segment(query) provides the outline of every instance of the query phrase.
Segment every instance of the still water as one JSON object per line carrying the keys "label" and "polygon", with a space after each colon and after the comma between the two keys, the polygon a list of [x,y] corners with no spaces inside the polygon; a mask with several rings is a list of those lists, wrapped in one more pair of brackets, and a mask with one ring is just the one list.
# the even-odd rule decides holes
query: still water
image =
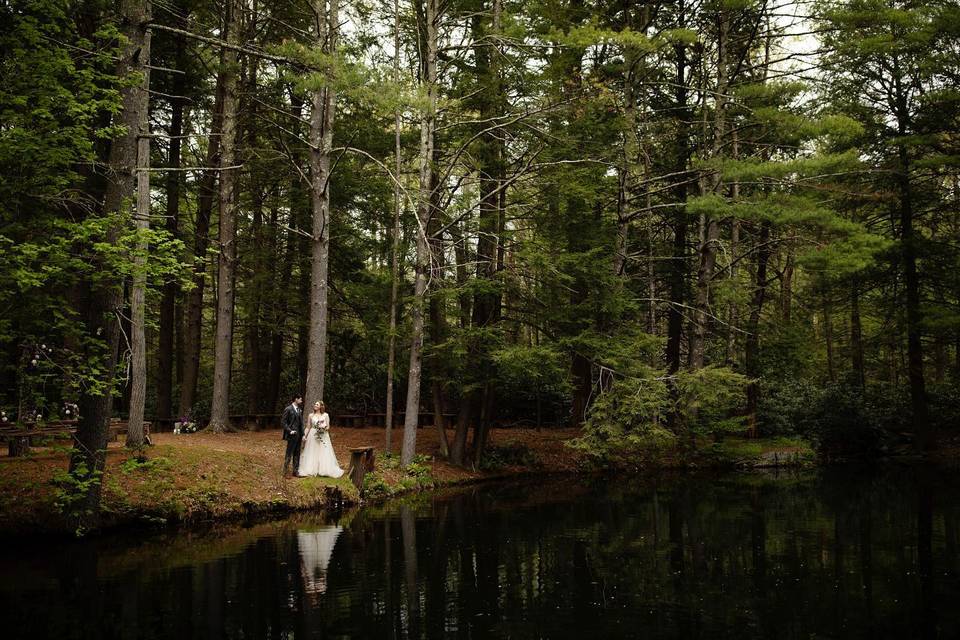
{"label": "still water", "polygon": [[591,638],[960,638],[960,575],[958,571],[958,525],[960,521],[960,472],[898,467],[878,470],[829,470],[812,473],[645,480],[569,478],[477,487],[465,492],[430,495],[343,515],[337,522],[298,517],[273,522],[158,535],[134,534],[52,546],[21,543],[0,555],[0,617],[4,638],[401,638],[412,637]]}

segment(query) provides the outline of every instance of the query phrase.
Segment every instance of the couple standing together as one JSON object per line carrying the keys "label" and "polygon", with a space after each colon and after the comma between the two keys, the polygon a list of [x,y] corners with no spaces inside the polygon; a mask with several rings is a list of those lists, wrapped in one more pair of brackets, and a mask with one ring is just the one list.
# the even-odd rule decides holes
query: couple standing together
{"label": "couple standing together", "polygon": [[284,411],[281,421],[283,432],[282,438],[287,441],[283,470],[285,476],[291,469],[294,476],[324,476],[338,478],[344,474],[344,470],[340,468],[329,436],[330,420],[323,402],[314,403],[312,412],[304,420],[301,407],[303,400],[302,396],[298,395],[293,398],[291,403]]}

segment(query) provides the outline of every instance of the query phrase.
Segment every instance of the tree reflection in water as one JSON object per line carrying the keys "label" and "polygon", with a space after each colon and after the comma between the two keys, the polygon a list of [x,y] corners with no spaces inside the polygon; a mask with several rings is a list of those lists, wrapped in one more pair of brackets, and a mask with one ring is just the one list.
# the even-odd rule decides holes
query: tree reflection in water
{"label": "tree reflection in water", "polygon": [[0,560],[0,612],[6,618],[5,637],[24,638],[281,638],[360,637],[383,638],[497,637],[798,638],[960,638],[960,580],[957,564],[959,497],[955,490],[958,473],[902,469],[862,472],[847,469],[781,477],[745,475],[654,482],[562,479],[556,482],[487,486],[452,495],[425,496],[349,515],[336,527],[300,517],[238,529],[166,534],[141,544],[135,537],[17,549]]}

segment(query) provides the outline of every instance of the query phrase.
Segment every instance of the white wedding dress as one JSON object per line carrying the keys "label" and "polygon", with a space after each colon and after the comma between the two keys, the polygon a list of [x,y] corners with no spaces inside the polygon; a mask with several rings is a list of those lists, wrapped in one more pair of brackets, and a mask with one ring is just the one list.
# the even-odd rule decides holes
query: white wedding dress
{"label": "white wedding dress", "polygon": [[313,594],[324,594],[327,589],[327,571],[337,539],[343,528],[339,526],[330,526],[314,531],[298,531],[297,536],[301,562],[301,569],[305,584],[305,592]]}
{"label": "white wedding dress", "polygon": [[339,466],[329,435],[330,421],[327,413],[310,414],[301,452],[298,472],[299,476],[323,476],[335,478],[341,477],[345,472]]}

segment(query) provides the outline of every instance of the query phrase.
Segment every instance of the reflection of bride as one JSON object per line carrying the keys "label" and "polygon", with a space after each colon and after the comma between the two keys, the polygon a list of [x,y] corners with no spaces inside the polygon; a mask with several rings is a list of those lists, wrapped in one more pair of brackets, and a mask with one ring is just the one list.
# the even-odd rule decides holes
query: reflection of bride
{"label": "reflection of bride", "polygon": [[306,593],[317,594],[325,593],[327,588],[327,569],[338,537],[342,531],[342,526],[331,526],[318,530],[297,532],[298,545],[301,563],[301,569],[304,580]]}
{"label": "reflection of bride", "polygon": [[335,478],[341,477],[345,472],[339,466],[329,435],[330,423],[329,417],[322,402],[315,402],[314,410],[308,417],[298,471],[299,476],[325,476]]}

